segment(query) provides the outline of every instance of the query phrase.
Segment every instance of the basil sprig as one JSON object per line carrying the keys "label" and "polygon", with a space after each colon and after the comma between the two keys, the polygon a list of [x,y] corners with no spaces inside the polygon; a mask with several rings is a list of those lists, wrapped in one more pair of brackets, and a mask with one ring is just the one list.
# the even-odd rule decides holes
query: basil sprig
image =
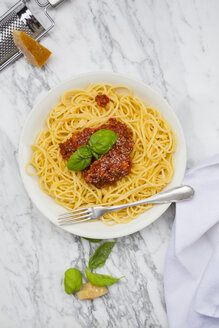
{"label": "basil sprig", "polygon": [[105,263],[115,244],[115,242],[104,242],[98,247],[89,261],[89,268],[92,270],[98,267],[102,267]]}
{"label": "basil sprig", "polygon": [[77,171],[81,171],[88,167],[90,165],[93,155],[97,160],[100,158],[101,154],[103,154],[107,153],[116,142],[119,137],[119,135],[114,132],[114,131],[106,129],[101,129],[96,132],[91,136],[89,141],[89,145],[85,145],[78,148],[72,155],[67,163],[67,168],[70,170]]}
{"label": "basil sprig", "polygon": [[116,278],[109,275],[105,275],[91,272],[87,267],[85,270],[85,271],[87,278],[93,285],[98,286],[102,286],[100,287],[106,286],[110,286],[112,285],[122,278],[124,277]]}
{"label": "basil sprig", "polygon": [[92,150],[93,151],[98,154],[103,154],[107,153],[116,142],[119,137],[119,135],[114,132],[114,131],[106,129],[101,129],[91,135],[89,142],[89,144]]}
{"label": "basil sprig", "polygon": [[79,171],[83,170],[90,165],[92,158],[92,153],[90,148],[88,145],[84,145],[84,146],[79,147],[77,151],[76,150],[70,158],[67,164],[67,168],[70,170]]}
{"label": "basil sprig", "polygon": [[81,272],[77,269],[73,268],[69,268],[65,273],[64,284],[65,290],[67,294],[71,294],[76,292],[81,288],[82,284],[82,276]]}
{"label": "basil sprig", "polygon": [[[104,242],[98,247],[89,261],[89,266],[91,270],[98,267],[102,267],[105,263],[111,251],[115,244],[115,242]],[[64,286],[67,294],[71,294],[77,292],[81,288],[82,284],[82,275],[80,271],[73,268],[69,268],[65,273]],[[85,272],[88,280],[92,285],[101,287],[106,286],[111,286],[119,280],[124,277],[116,278],[109,275],[100,274],[91,272],[86,266]],[[99,242],[102,240],[97,239],[93,239],[81,237],[88,240],[92,242]]]}

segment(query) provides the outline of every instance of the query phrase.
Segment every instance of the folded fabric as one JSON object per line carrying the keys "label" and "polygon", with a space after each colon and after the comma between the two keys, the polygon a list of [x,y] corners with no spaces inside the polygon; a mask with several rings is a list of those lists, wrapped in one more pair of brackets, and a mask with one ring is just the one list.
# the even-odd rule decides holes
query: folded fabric
{"label": "folded fabric", "polygon": [[176,204],[176,216],[166,257],[164,277],[165,296],[169,323],[169,328],[219,328],[219,155],[217,155],[188,171],[184,180],[184,184],[191,185],[195,190],[195,196],[190,200]]}

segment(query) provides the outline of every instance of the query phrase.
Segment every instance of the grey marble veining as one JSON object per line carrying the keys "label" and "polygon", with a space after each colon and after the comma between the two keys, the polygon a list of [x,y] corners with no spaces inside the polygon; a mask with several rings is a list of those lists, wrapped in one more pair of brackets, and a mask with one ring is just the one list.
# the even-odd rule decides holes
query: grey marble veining
{"label": "grey marble veining", "polygon": [[[218,60],[219,56],[219,22],[218,18],[219,4],[217,0],[208,1],[186,0],[118,0],[69,0],[51,13],[56,22],[55,29],[41,42],[54,52],[52,57],[43,69],[32,68],[23,58],[0,73],[0,92],[1,108],[0,131],[0,206],[0,328],[53,328],[57,327],[76,328],[98,327],[134,328],[168,328],[163,291],[163,265],[174,215],[174,205],[152,225],[138,233],[118,239],[110,258],[100,272],[107,273],[117,276],[126,275],[124,279],[110,288],[108,296],[92,301],[79,302],[74,296],[65,295],[63,288],[63,275],[65,270],[72,266],[84,269],[96,245],[65,232],[48,222],[33,205],[24,190],[17,166],[17,154],[19,138],[26,117],[39,96],[64,79],[83,72],[105,70],[128,74],[150,85],[164,96],[175,110],[182,124],[186,136],[188,152],[188,168],[219,151],[219,100],[218,96],[219,74]],[[0,14],[13,4],[13,0],[7,0],[0,4]]]}

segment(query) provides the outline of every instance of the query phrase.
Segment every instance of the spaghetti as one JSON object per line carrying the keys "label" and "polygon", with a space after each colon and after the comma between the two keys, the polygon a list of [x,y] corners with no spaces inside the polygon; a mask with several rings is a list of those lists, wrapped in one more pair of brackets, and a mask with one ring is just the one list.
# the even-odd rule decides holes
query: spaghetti
{"label": "spaghetti", "polygon": [[[116,205],[133,202],[149,197],[159,192],[171,181],[174,171],[173,155],[176,148],[176,139],[169,124],[158,111],[145,105],[141,100],[134,96],[132,90],[124,86],[113,86],[109,84],[91,84],[86,90],[74,89],[64,93],[59,104],[51,110],[46,122],[47,129],[40,132],[33,146],[33,154],[31,160],[27,165],[26,169],[29,174],[38,176],[41,189],[54,198],[61,205],[69,210],[100,205]],[[114,118],[124,123],[132,130],[134,143],[134,147],[130,155],[132,160],[131,172],[120,180],[111,185],[107,185],[100,189],[91,184],[87,184],[84,180],[81,172],[67,170],[66,162],[60,154],[59,144],[70,138],[72,134],[80,131],[85,127],[95,128],[107,122],[110,118]],[[105,224],[127,223],[153,205],[143,205],[129,208],[106,214],[101,219]],[[105,94],[110,100],[106,107],[99,106],[95,101],[95,96]],[[35,173],[29,172],[28,165],[34,166]]]}

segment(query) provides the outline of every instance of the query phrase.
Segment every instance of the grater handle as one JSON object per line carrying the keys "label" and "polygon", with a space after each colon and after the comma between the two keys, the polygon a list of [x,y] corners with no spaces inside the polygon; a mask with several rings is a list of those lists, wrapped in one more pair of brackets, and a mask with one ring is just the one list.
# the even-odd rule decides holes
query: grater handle
{"label": "grater handle", "polygon": [[58,6],[60,4],[66,0],[48,0],[49,4],[54,8]]}

